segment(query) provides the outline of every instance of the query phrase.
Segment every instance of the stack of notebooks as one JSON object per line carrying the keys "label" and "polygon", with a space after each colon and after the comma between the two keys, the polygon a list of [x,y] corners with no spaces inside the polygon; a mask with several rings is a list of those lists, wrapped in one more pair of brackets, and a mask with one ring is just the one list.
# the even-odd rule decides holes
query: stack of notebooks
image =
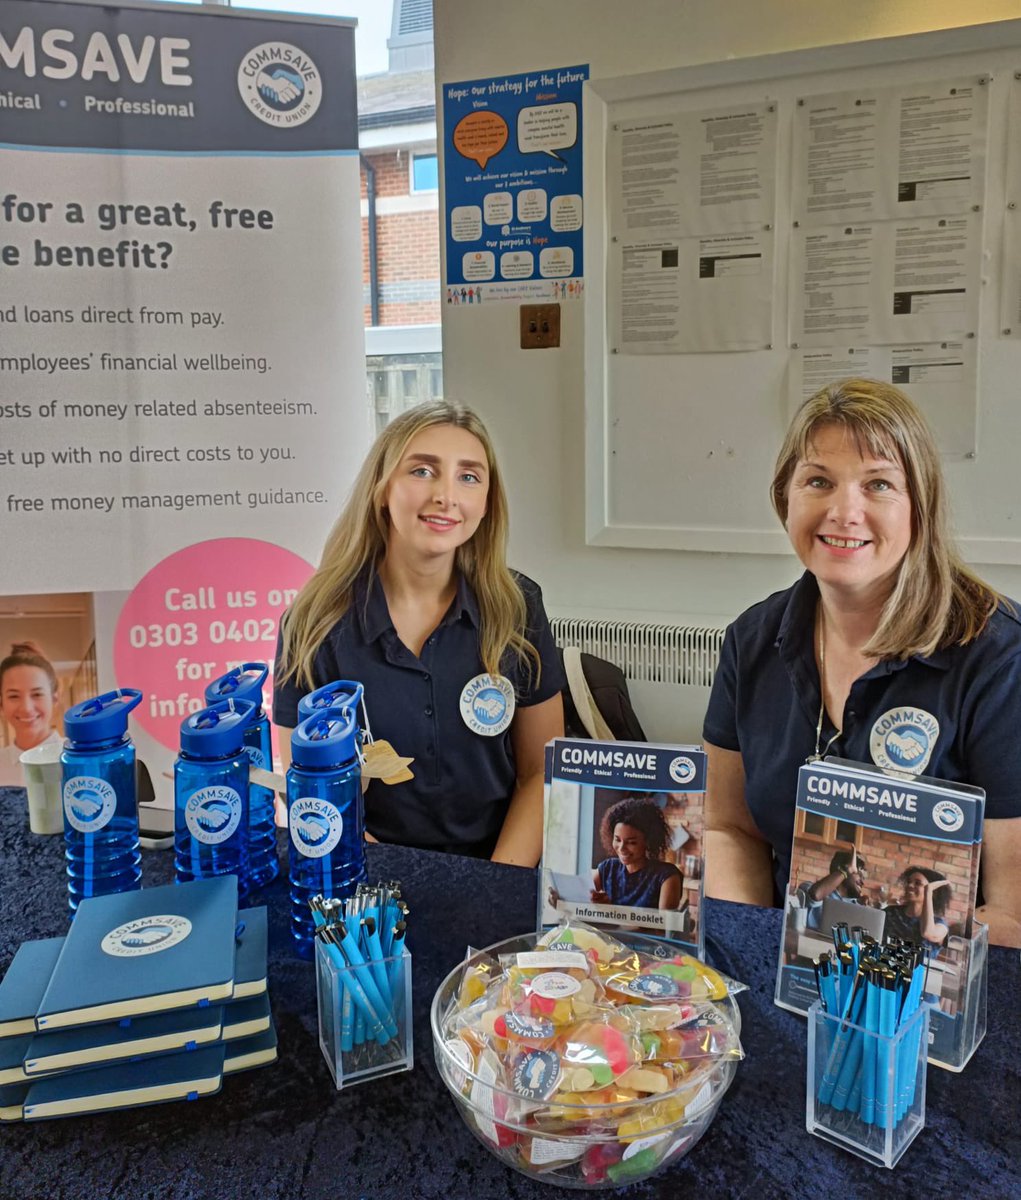
{"label": "stack of notebooks", "polygon": [[267,920],[265,907],[237,910],[237,880],[233,875],[84,900],[66,936],[23,943],[0,984],[0,1121],[43,1119],[204,1096],[219,1091],[224,1075],[273,1062],[278,1054],[266,987]]}

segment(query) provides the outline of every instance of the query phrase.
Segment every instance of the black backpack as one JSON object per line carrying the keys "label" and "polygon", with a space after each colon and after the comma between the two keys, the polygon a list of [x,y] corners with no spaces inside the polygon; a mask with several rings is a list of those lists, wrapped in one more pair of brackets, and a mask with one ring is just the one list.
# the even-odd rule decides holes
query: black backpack
{"label": "black backpack", "polygon": [[647,737],[632,706],[624,673],[614,663],[568,646],[560,654],[568,682],[563,694],[566,737],[645,742]]}

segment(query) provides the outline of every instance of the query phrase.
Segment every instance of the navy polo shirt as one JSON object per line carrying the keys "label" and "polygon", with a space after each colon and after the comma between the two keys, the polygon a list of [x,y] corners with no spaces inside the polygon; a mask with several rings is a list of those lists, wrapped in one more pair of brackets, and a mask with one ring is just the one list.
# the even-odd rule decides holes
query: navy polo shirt
{"label": "navy polo shirt", "polygon": [[[848,759],[979,786],[986,790],[986,817],[994,819],[1021,817],[1021,741],[1017,736],[1021,689],[1021,622],[1001,606],[978,638],[967,645],[938,650],[930,656],[880,662],[853,683],[845,705],[844,728],[825,753]],[[814,576],[806,572],[792,588],[775,594],[744,612],[727,630],[703,729],[706,742],[741,753],[746,777],[746,801],[755,824],[772,847],[777,896],[785,890],[790,868],[798,769],[815,752],[821,688],[813,647],[818,590]],[[825,748],[837,730],[825,713],[820,748]]]}
{"label": "navy polo shirt", "polygon": [[[479,652],[480,612],[475,594],[462,577],[452,605],[417,657],[398,639],[379,579],[375,574],[363,577],[356,586],[352,606],[328,634],[315,657],[313,667],[314,688],[344,678],[362,682],[372,737],[389,741],[399,755],[412,757],[414,780],[393,785],[371,780],[365,798],[366,826],[373,835],[383,841],[489,857],[495,845],[517,780],[509,727],[495,736],[483,736],[469,729],[461,715],[461,695],[467,684],[485,671]],[[518,707],[541,703],[562,691],[565,681],[537,583],[520,574],[514,575],[526,600],[526,636],[539,653],[542,672],[537,682],[509,651],[500,666],[513,686]],[[288,728],[297,725],[297,701],[309,690],[290,681],[274,684],[273,721]]]}

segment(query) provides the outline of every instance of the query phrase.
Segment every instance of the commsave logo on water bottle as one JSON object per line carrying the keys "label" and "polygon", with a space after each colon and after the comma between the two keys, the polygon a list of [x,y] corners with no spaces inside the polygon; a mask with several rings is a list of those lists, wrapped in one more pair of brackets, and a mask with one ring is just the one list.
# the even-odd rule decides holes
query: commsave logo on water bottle
{"label": "commsave logo on water bottle", "polygon": [[294,801],[290,808],[288,821],[291,840],[298,852],[306,857],[320,858],[330,853],[340,841],[343,831],[343,817],[335,806],[321,799],[313,797],[302,797]]}
{"label": "commsave logo on water bottle", "polygon": [[117,801],[115,789],[106,781],[97,777],[77,776],[64,783],[63,794],[64,811],[69,824],[76,830],[83,833],[97,832],[107,824],[115,812]]}
{"label": "commsave logo on water bottle", "polygon": [[199,789],[190,796],[185,805],[185,819],[188,830],[195,839],[203,844],[214,845],[224,842],[237,830],[242,815],[242,803],[240,795],[234,788],[218,785]]}
{"label": "commsave logo on water bottle", "polygon": [[192,930],[192,924],[188,918],[172,914],[163,914],[134,919],[115,928],[105,935],[100,944],[102,951],[114,957],[129,958],[157,953],[178,944],[188,937]]}
{"label": "commsave logo on water bottle", "polygon": [[259,746],[245,746],[242,751],[249,759],[251,764],[259,768],[266,768],[267,765],[265,755]]}

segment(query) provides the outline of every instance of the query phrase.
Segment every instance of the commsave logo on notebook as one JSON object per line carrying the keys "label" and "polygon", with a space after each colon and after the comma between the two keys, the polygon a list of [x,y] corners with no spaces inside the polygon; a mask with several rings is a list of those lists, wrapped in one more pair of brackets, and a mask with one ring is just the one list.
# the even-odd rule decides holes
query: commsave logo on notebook
{"label": "commsave logo on notebook", "polygon": [[157,953],[180,943],[189,936],[192,930],[191,921],[180,915],[156,915],[133,920],[116,927],[104,936],[100,944],[102,951],[114,957],[129,958]]}

